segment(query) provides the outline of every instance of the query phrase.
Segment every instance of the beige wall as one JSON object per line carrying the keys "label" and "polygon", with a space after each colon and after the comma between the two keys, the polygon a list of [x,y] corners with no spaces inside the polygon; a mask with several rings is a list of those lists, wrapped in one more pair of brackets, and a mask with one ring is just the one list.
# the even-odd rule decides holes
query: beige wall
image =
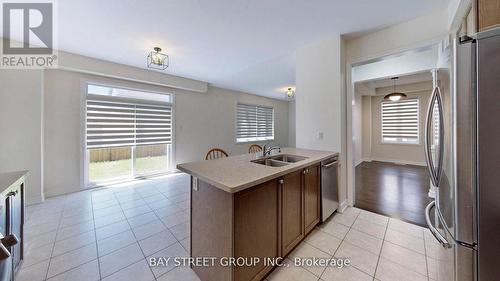
{"label": "beige wall", "polygon": [[175,97],[174,111],[175,129],[174,134],[176,163],[202,160],[210,147],[220,147],[232,154],[246,153],[249,144],[235,144],[235,108],[238,101],[247,103],[271,106],[275,108],[275,143],[282,146],[288,146],[288,102],[276,100],[224,89],[209,87],[207,93],[201,93],[143,84],[73,72],[56,70],[48,70],[45,75],[45,131],[44,135],[45,145],[45,194],[49,196],[78,191],[84,188],[83,166],[83,145],[84,131],[81,113],[84,105],[83,85],[87,81],[99,82],[112,85],[164,92],[174,93]]}
{"label": "beige wall", "polygon": [[424,132],[425,116],[428,100],[430,96],[430,91],[422,91],[408,94],[408,98],[419,98],[419,138],[420,142],[418,145],[412,144],[389,144],[381,142],[381,103],[384,96],[363,97],[363,122],[362,126],[363,130],[363,159],[368,161],[372,160],[421,165],[425,165],[424,144]]}
{"label": "beige wall", "polygon": [[25,170],[29,170],[29,174],[26,181],[26,199],[28,204],[37,203],[42,200],[43,181],[42,150],[42,139],[41,135],[42,129],[42,90],[43,74],[41,70],[6,70],[0,70],[0,173],[14,171]]}
{"label": "beige wall", "polygon": [[[176,157],[177,163],[202,160],[209,148],[216,147],[220,147],[232,154],[238,154],[247,153],[250,143],[242,143],[236,144],[235,139],[236,119],[236,106],[237,102],[252,104],[269,106],[274,108],[275,122],[275,139],[272,143],[283,147],[288,145],[289,128],[288,117],[289,106],[287,101],[277,100],[263,97],[209,86],[207,93],[202,94],[184,91],[174,91],[175,95],[175,125]],[[257,142],[262,145],[267,142]]]}

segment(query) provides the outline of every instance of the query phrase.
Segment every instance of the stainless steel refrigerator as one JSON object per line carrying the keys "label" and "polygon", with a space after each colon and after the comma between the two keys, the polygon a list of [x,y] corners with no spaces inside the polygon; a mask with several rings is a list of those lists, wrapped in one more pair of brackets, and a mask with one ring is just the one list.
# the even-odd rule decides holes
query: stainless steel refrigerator
{"label": "stainless steel refrigerator", "polygon": [[500,28],[477,34],[476,38],[458,38],[449,46],[449,55],[444,55],[439,68],[433,71],[434,88],[428,107],[425,131],[425,149],[428,168],[432,184],[437,187],[435,200],[428,205],[425,212],[429,229],[439,243],[435,250],[437,280],[441,281],[448,280],[500,280],[500,84]]}

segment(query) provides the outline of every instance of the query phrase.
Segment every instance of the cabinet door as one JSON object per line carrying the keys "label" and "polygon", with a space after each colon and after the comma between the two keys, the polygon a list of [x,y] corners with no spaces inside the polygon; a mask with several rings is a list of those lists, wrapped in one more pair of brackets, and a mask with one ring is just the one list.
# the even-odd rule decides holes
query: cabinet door
{"label": "cabinet door", "polygon": [[310,232],[316,226],[320,219],[320,165],[316,165],[308,168],[304,169],[304,214],[305,232],[306,234]]}
{"label": "cabinet door", "polygon": [[234,267],[234,280],[240,281],[253,280],[261,280],[273,267],[263,265],[264,258],[274,258],[278,257],[279,245],[279,192],[277,180],[273,180],[235,194],[234,201],[234,256],[250,258],[259,257],[261,262],[255,266],[238,266]]}
{"label": "cabinet door", "polygon": [[478,13],[479,31],[487,30],[491,28],[500,27],[500,0],[478,0],[477,4],[478,6]]}
{"label": "cabinet door", "polygon": [[303,209],[302,173],[302,169],[301,170],[288,174],[283,177],[282,192],[282,256],[287,255],[301,240],[304,236]]}
{"label": "cabinet door", "polygon": [[23,188],[24,184],[20,184],[11,188],[11,194],[9,198],[10,210],[9,234],[15,235],[20,241],[10,249],[14,268],[14,272],[16,272],[20,269],[21,261],[23,258],[23,246],[24,242],[23,235],[22,230],[23,232],[24,212],[24,195]]}

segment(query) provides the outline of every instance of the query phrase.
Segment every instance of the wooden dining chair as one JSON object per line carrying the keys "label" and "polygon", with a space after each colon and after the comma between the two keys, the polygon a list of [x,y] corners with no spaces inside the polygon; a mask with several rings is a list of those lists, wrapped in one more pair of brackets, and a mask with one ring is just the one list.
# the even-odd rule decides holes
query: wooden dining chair
{"label": "wooden dining chair", "polygon": [[261,146],[256,144],[252,144],[249,148],[248,153],[256,153],[262,151],[262,147]]}
{"label": "wooden dining chair", "polygon": [[226,152],[222,149],[218,148],[213,148],[209,150],[206,155],[205,160],[211,160],[226,157],[228,157],[228,153]]}

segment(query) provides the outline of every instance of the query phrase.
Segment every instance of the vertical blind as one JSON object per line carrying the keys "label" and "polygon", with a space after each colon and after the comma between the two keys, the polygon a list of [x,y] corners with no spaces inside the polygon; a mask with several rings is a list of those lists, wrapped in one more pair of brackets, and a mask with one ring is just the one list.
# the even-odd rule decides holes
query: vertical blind
{"label": "vertical blind", "polygon": [[406,99],[401,101],[383,101],[381,113],[382,115],[382,142],[407,143],[419,143],[419,99]]}
{"label": "vertical blind", "polygon": [[114,101],[100,96],[88,95],[86,103],[86,140],[87,148],[99,148],[155,144],[172,143],[172,106],[168,104],[151,103],[147,101],[133,102],[128,102]]}
{"label": "vertical blind", "polygon": [[274,109],[270,107],[252,105],[237,103],[237,118],[236,122],[237,126],[236,133],[236,141],[239,142],[258,141],[263,140],[274,140]]}

